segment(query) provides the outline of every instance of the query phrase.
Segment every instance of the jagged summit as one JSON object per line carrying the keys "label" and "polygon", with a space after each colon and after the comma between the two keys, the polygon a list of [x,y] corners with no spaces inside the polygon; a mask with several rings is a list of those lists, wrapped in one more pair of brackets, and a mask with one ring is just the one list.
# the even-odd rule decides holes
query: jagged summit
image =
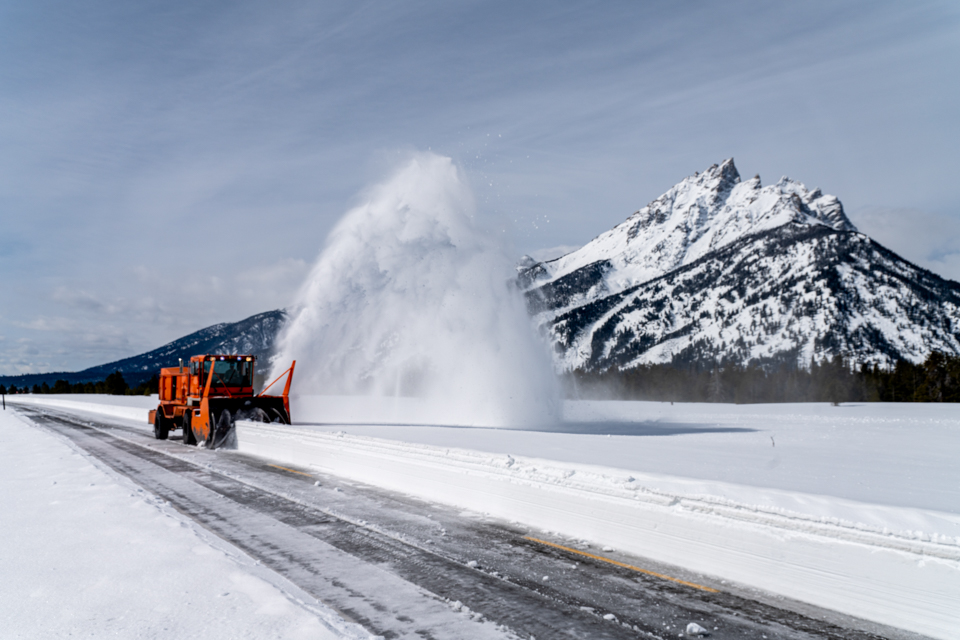
{"label": "jagged summit", "polygon": [[835,196],[825,195],[818,189],[808,190],[804,184],[785,177],[772,186],[762,186],[759,176],[743,182],[733,160],[729,158],[683,180],[623,222],[579,249],[554,260],[527,266],[520,281],[527,287],[543,285],[599,261],[608,262],[601,285],[603,292],[613,293],[657,277],[700,258],[743,237],[791,223],[803,225],[824,225],[836,230],[855,231],[854,225],[847,219],[841,203]]}
{"label": "jagged summit", "polygon": [[839,354],[859,363],[890,365],[900,358],[920,362],[931,349],[960,354],[960,286],[917,268],[858,232],[846,216],[839,199],[786,177],[765,187],[758,176],[743,182],[732,158],[689,176],[620,224],[579,249],[557,259],[519,267],[519,285],[525,290],[529,309],[555,344],[557,365],[562,370],[624,368],[656,362],[793,362],[803,365]]}
{"label": "jagged summit", "polygon": [[718,165],[714,164],[702,173],[696,171],[694,176],[686,178],[684,182],[692,180],[698,186],[713,193],[720,194],[728,191],[741,181],[740,175],[735,166],[733,158],[728,158]]}

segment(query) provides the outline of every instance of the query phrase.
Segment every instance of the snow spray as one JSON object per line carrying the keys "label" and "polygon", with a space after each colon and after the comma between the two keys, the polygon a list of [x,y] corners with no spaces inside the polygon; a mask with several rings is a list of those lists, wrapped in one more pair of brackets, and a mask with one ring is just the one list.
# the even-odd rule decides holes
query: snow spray
{"label": "snow spray", "polygon": [[[545,343],[536,333],[513,281],[516,272],[497,234],[483,228],[476,217],[472,194],[451,159],[426,152],[414,155],[389,178],[366,193],[362,204],[347,212],[331,232],[296,301],[278,343],[274,375],[296,358],[296,395],[345,396],[365,396],[371,421],[390,421],[481,426],[521,426],[555,421],[559,405],[558,385]],[[324,411],[312,411],[310,416],[293,416],[298,420],[330,422],[343,416],[316,415]],[[365,416],[354,413],[352,421],[364,421]],[[382,407],[399,407],[392,415]]]}

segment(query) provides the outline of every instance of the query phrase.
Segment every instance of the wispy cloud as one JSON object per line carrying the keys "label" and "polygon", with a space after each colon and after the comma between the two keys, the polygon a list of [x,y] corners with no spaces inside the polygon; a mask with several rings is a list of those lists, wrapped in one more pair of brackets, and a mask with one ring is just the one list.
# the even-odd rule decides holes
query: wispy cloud
{"label": "wispy cloud", "polygon": [[[871,206],[918,209],[947,220],[960,213],[953,177],[960,172],[960,85],[942,80],[960,76],[960,6],[938,2],[817,1],[794,5],[737,1],[723,4],[614,2],[598,5],[493,2],[331,3],[298,2],[280,7],[245,1],[228,11],[198,2],[76,5],[58,0],[53,5],[24,3],[5,10],[0,30],[0,216],[0,288],[5,306],[0,328],[9,338],[35,338],[36,348],[70,367],[96,364],[105,354],[81,335],[103,333],[132,350],[148,348],[190,330],[287,304],[331,227],[394,149],[429,148],[454,157],[474,184],[481,215],[496,218],[513,238],[518,254],[544,247],[582,244],[622,220],[685,176],[733,154],[746,174],[761,173],[768,182],[785,173],[837,195],[852,212]],[[55,331],[29,327],[40,318],[68,318],[77,324],[67,344],[53,341]],[[954,270],[951,249],[938,254],[918,245],[929,265]],[[912,252],[895,233],[890,248]]]}
{"label": "wispy cloud", "polygon": [[48,317],[42,316],[33,319],[27,322],[13,322],[12,325],[35,331],[64,333],[72,331],[76,328],[77,322],[69,318],[59,317]]}

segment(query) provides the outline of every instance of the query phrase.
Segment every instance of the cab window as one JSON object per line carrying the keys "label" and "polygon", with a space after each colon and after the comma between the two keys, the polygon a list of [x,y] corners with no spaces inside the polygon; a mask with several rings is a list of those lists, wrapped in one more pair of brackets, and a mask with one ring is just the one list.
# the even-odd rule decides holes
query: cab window
{"label": "cab window", "polygon": [[214,373],[212,386],[240,387],[250,387],[252,384],[250,373],[251,369],[250,362],[239,360],[228,360],[218,360],[214,362]]}

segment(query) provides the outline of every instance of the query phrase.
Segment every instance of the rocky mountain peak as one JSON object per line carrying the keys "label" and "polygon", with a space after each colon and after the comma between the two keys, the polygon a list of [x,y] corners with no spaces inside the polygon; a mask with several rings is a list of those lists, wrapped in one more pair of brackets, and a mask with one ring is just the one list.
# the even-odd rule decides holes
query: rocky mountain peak
{"label": "rocky mountain peak", "polygon": [[741,181],[740,175],[736,168],[733,158],[729,158],[719,164],[714,164],[702,173],[695,174],[695,185],[705,190],[714,192],[719,194],[728,191]]}
{"label": "rocky mountain peak", "polygon": [[804,366],[838,356],[859,364],[892,366],[899,358],[920,363],[932,349],[951,354],[960,353],[960,285],[918,268],[858,232],[846,216],[840,199],[787,177],[765,187],[758,176],[742,182],[732,158],[686,178],[621,223],[575,251],[550,262],[526,262],[519,269],[518,283],[525,293],[528,308],[555,346],[557,368],[565,371],[627,369],[654,362],[713,366],[717,363]]}
{"label": "rocky mountain peak", "polygon": [[822,194],[820,189],[809,190],[801,183],[785,177],[775,184],[764,188],[758,176],[743,182],[733,160],[729,158],[686,178],[616,227],[602,234],[580,249],[552,261],[528,265],[520,281],[526,286],[536,286],[555,280],[593,263],[605,262],[603,282],[597,284],[600,290],[612,293],[662,275],[680,266],[694,262],[709,253],[749,235],[789,224],[808,225],[824,225],[842,231],[856,231],[846,216],[837,197]]}

